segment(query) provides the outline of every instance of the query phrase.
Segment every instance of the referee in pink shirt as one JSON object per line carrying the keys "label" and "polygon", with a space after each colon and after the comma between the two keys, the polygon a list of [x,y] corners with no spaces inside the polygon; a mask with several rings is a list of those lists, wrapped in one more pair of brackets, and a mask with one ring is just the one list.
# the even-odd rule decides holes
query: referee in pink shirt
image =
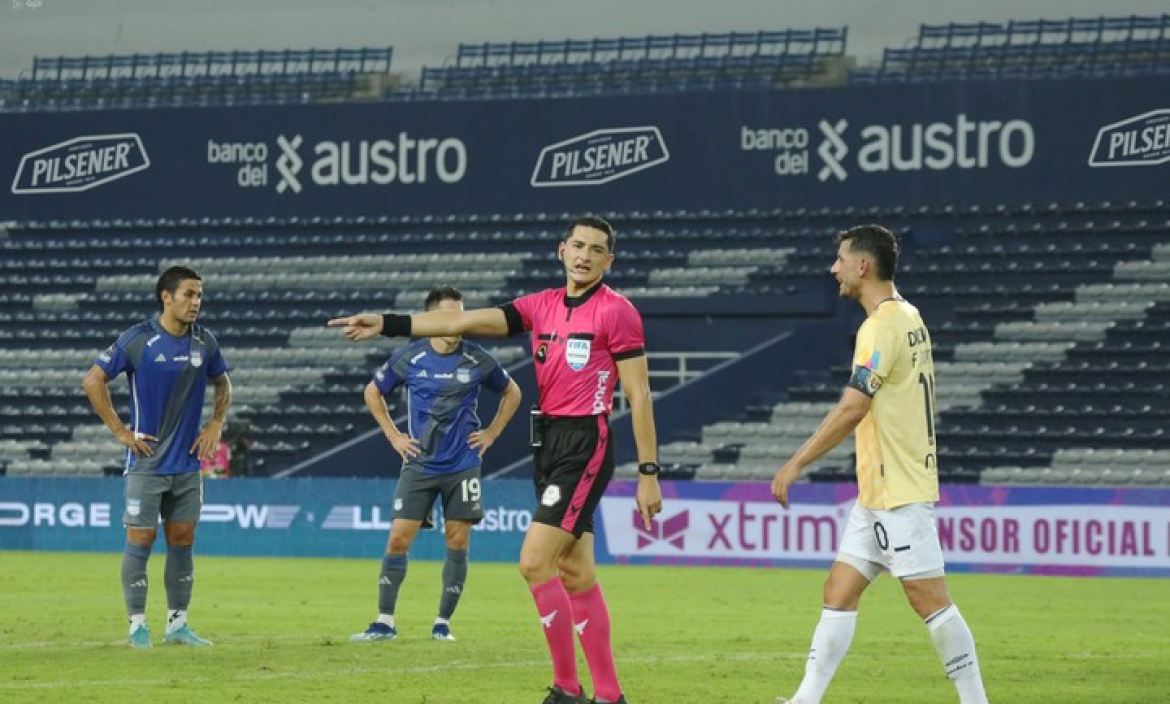
{"label": "referee in pink shirt", "polygon": [[[346,337],[357,342],[382,334],[393,337],[458,335],[500,337],[530,332],[540,398],[534,433],[535,486],[538,506],[521,550],[520,569],[531,589],[553,661],[553,684],[543,704],[626,704],[612,656],[609,612],[595,573],[593,514],[614,472],[614,456],[608,420],[615,386],[620,378],[630,406],[640,468],[635,502],[647,526],[662,507],[656,437],[641,316],[631,302],[601,282],[614,260],[614,230],[608,222],[598,217],[584,217],[572,222],[557,250],[567,278],[564,286],[524,296],[498,307],[466,311],[436,311],[411,315],[362,314],[328,321],[330,326],[343,326]],[[594,699],[588,699],[578,679],[573,631],[577,630],[594,685]]]}

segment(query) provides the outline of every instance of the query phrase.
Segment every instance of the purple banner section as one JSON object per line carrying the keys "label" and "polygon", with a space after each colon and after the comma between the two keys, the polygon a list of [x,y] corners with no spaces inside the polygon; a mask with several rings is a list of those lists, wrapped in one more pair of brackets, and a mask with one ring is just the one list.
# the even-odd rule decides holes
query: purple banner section
{"label": "purple banner section", "polygon": [[[949,571],[1079,576],[1127,576],[1170,577],[1170,490],[1126,488],[1113,489],[967,486],[944,486],[936,510],[939,534]],[[773,500],[768,483],[738,484],[695,482],[664,482],[664,509],[648,531],[635,512],[635,482],[614,482],[601,506],[598,524],[599,561],[637,564],[726,565],[793,567],[829,567],[857,494],[854,484],[805,484],[794,487],[790,509],[784,509]]]}

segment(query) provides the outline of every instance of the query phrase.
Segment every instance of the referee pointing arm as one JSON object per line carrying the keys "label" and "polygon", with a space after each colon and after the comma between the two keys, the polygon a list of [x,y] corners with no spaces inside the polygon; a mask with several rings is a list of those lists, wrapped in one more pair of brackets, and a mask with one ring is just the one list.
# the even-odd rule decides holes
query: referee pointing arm
{"label": "referee pointing arm", "polygon": [[537,509],[521,550],[520,569],[532,593],[553,662],[553,683],[543,704],[587,704],[588,700],[578,680],[574,636],[577,630],[595,688],[593,703],[625,703],[612,655],[608,607],[596,578],[593,514],[615,470],[609,423],[614,388],[620,379],[630,404],[639,468],[636,504],[647,526],[663,505],[658,480],[657,445],[641,316],[631,302],[601,282],[614,260],[614,229],[599,217],[583,217],[571,223],[556,250],[565,272],[565,285],[525,296],[498,307],[467,311],[441,310],[412,315],[363,314],[331,320],[350,340],[365,340],[381,334],[394,337],[459,335],[500,337],[529,332],[538,382],[541,440],[534,452]]}

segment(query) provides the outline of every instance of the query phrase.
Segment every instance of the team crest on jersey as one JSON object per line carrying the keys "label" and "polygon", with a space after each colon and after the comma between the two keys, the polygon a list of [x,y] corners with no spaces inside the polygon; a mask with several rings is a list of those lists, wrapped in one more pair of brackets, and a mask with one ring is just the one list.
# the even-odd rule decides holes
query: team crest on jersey
{"label": "team crest on jersey", "polygon": [[198,368],[203,364],[203,358],[201,352],[198,350],[192,350],[190,354],[190,362],[191,366]]}
{"label": "team crest on jersey", "polygon": [[547,343],[541,343],[535,351],[534,356],[537,362],[543,363],[546,361],[547,357],[548,346]]}
{"label": "team crest on jersey", "polygon": [[567,340],[566,353],[566,360],[570,368],[575,371],[579,371],[585,367],[589,361],[591,349],[591,340],[571,338]]}
{"label": "team crest on jersey", "polygon": [[470,375],[470,371],[466,369],[457,369],[455,376],[457,381],[464,384],[469,383],[471,379]]}

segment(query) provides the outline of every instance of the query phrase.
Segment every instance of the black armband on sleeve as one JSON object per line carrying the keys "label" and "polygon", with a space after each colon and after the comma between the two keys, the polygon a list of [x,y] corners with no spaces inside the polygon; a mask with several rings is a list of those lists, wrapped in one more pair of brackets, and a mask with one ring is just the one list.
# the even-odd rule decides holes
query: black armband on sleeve
{"label": "black armband on sleeve", "polygon": [[638,347],[632,349],[617,353],[612,354],[614,361],[622,361],[628,359],[636,358],[645,354],[645,347]]}
{"label": "black armband on sleeve", "polygon": [[853,388],[871,398],[873,398],[882,385],[882,379],[872,370],[867,367],[859,365],[855,367],[852,375],[847,385],[848,388]]}
{"label": "black armband on sleeve", "polygon": [[506,319],[508,329],[507,336],[511,337],[524,332],[524,323],[521,315],[512,302],[500,305],[499,307],[503,312]]}
{"label": "black armband on sleeve", "polygon": [[411,333],[411,315],[388,314],[384,314],[381,334],[388,337],[410,337]]}

